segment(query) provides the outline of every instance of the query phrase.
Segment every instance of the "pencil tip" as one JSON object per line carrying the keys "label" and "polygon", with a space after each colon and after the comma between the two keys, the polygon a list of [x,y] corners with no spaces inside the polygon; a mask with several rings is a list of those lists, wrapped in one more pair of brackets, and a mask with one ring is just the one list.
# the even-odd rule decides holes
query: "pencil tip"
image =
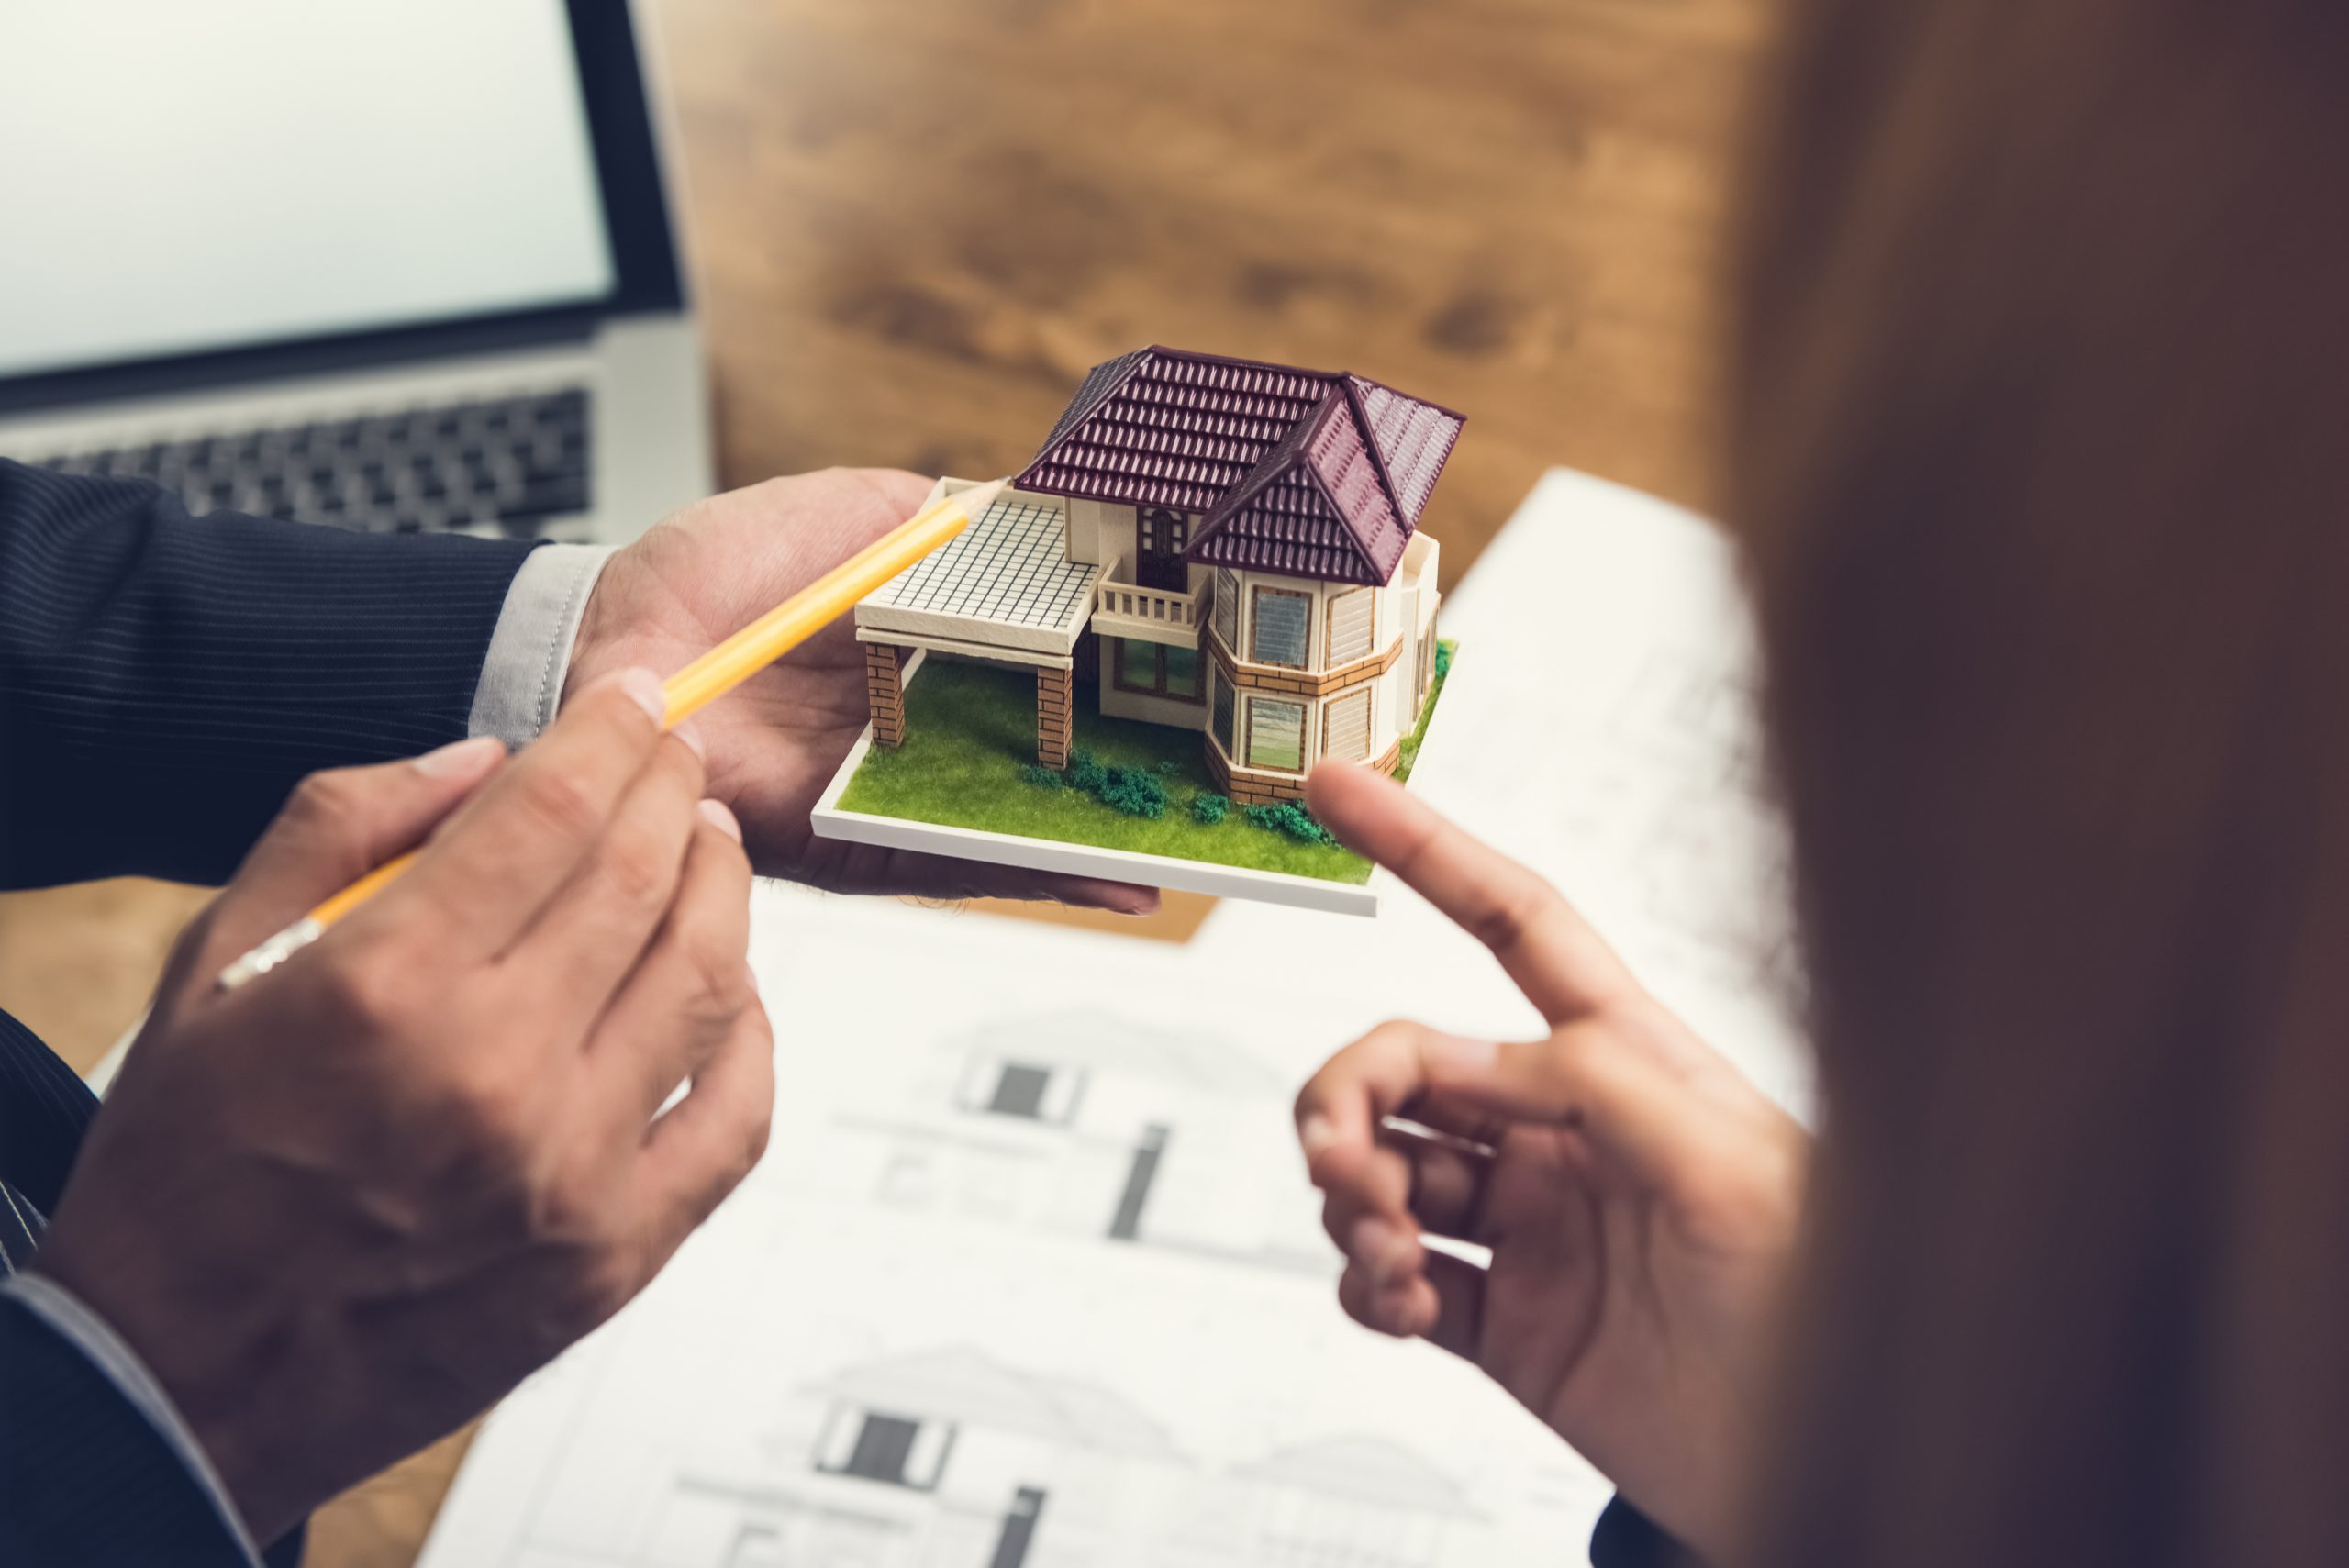
{"label": "pencil tip", "polygon": [[1011,484],[1008,477],[975,484],[956,493],[952,497],[969,517],[975,521]]}

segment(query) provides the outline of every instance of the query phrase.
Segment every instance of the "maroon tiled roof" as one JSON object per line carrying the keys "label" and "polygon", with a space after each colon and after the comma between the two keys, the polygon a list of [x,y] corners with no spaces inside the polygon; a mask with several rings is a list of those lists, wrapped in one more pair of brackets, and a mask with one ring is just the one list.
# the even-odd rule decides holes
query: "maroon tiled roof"
{"label": "maroon tiled roof", "polygon": [[1125,505],[1156,506],[1205,515],[1187,553],[1196,562],[1341,581],[1383,584],[1390,577],[1463,425],[1462,417],[1363,378],[1150,347],[1114,359],[1092,370],[1037,455],[1014,481],[1020,489]]}

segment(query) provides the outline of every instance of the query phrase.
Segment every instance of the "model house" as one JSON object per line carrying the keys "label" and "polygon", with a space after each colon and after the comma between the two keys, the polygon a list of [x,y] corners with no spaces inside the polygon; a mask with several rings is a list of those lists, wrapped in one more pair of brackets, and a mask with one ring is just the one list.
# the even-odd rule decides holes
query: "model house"
{"label": "model house", "polygon": [[944,655],[1034,670],[1039,762],[1067,765],[1080,673],[1095,682],[1103,714],[1201,731],[1207,772],[1234,802],[1256,805],[1300,796],[1305,773],[1324,757],[1358,761],[1393,773],[1434,679],[1438,600],[1436,541],[1416,527],[1464,422],[1460,416],[1364,378],[1151,347],[1095,367],[1012,488],[957,539],[860,604],[855,623],[866,649],[875,744],[900,745],[905,736],[904,684],[918,659]]}

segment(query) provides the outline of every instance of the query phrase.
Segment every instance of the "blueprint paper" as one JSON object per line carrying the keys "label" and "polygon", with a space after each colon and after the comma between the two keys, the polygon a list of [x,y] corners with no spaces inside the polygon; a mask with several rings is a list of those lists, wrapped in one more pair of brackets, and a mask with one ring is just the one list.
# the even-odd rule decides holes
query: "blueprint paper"
{"label": "blueprint paper", "polygon": [[[1295,1087],[1334,1049],[1392,1013],[1514,1034],[1538,1023],[1484,953],[1399,887],[1375,923],[1226,903],[1182,949],[1040,925],[762,887],[752,953],[779,1037],[776,1129],[764,1164],[637,1304],[507,1401],[473,1445],[422,1560],[424,1568],[1074,1568],[1079,1564],[1437,1567],[1577,1562],[1609,1488],[1475,1371],[1431,1348],[1359,1330],[1334,1306],[1336,1266],[1288,1127]],[[1787,1104],[1804,1106],[1809,1078],[1786,1011],[1794,965],[1782,905],[1782,852],[1759,785],[1745,630],[1722,544],[1705,524],[1646,498],[1563,472],[1544,480],[1445,611],[1464,651],[1413,788],[1561,883],[1657,990]]]}

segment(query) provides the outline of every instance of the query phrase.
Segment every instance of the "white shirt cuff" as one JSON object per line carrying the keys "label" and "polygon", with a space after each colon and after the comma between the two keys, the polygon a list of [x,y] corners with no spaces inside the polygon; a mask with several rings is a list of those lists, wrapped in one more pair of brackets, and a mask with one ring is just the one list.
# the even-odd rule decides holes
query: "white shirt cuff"
{"label": "white shirt cuff", "polygon": [[469,735],[495,735],[512,747],[535,739],[553,719],[582,617],[603,567],[616,547],[550,543],[529,552],[513,578],[490,641],[470,715]]}
{"label": "white shirt cuff", "polygon": [[0,1281],[0,1292],[13,1296],[82,1353],[142,1415],[208,1498],[249,1562],[260,1568],[260,1559],[239,1511],[203,1450],[165,1392],[135,1352],[100,1318],[70,1291],[44,1274],[19,1273]]}

